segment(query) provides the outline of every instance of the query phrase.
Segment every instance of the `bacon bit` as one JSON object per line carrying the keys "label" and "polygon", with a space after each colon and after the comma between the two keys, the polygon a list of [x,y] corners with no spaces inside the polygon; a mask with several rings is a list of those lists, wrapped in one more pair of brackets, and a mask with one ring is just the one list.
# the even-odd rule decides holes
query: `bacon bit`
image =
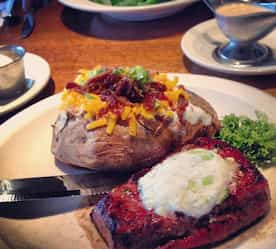
{"label": "bacon bit", "polygon": [[107,114],[109,110],[107,109],[109,108],[102,108],[97,115],[96,118],[100,118]]}
{"label": "bacon bit", "polygon": [[162,100],[167,100],[169,99],[165,96],[164,92],[154,92],[153,94],[157,99]]}
{"label": "bacon bit", "polygon": [[111,109],[112,113],[114,113],[118,116],[122,116],[121,115],[124,110],[124,105],[123,105],[119,103],[117,103],[116,107],[115,107]]}
{"label": "bacon bit", "polygon": [[65,89],[69,90],[73,90],[80,93],[84,93],[84,92],[81,86],[74,82],[70,82],[66,84]]}
{"label": "bacon bit", "polygon": [[121,79],[122,78],[121,76],[116,74],[110,73],[109,76],[104,79],[103,84],[105,89],[108,89],[115,90],[116,86]]}
{"label": "bacon bit", "polygon": [[146,110],[153,110],[155,105],[155,98],[156,100],[155,96],[150,93],[146,94],[146,95],[144,99],[144,103],[143,104]]}
{"label": "bacon bit", "polygon": [[94,84],[95,83],[103,83],[105,79],[106,79],[110,76],[111,72],[112,71],[109,71],[105,72],[101,74],[99,74],[94,77],[88,81],[86,85],[89,86]]}
{"label": "bacon bit", "polygon": [[160,92],[163,92],[167,90],[167,87],[164,85],[158,82],[152,82],[151,84],[150,82],[150,87]]}
{"label": "bacon bit", "polygon": [[117,96],[125,96],[129,101],[134,103],[143,101],[144,96],[142,90],[139,89],[135,81],[124,77],[118,82],[116,87],[115,92]]}
{"label": "bacon bit", "polygon": [[101,100],[107,102],[110,108],[114,108],[115,107],[117,103],[117,99],[115,94],[110,90],[104,90],[106,91],[102,92],[101,96]]}
{"label": "bacon bit", "polygon": [[66,84],[65,88],[69,90],[70,89],[78,89],[82,87],[74,82],[70,82]]}
{"label": "bacon bit", "polygon": [[89,80],[85,85],[83,89],[85,91],[90,93],[101,94],[102,91],[106,89],[104,82],[108,82],[107,81],[110,77],[110,72],[106,72],[102,74],[100,74],[98,75]]}
{"label": "bacon bit", "polygon": [[129,101],[128,100],[126,97],[122,96],[117,96],[117,100],[121,105],[126,106],[134,106],[135,104]]}
{"label": "bacon bit", "polygon": [[176,111],[178,118],[183,125],[185,121],[184,121],[183,117],[184,111],[185,113],[186,108],[188,105],[188,101],[185,99],[183,95],[180,95],[178,98],[177,107]]}

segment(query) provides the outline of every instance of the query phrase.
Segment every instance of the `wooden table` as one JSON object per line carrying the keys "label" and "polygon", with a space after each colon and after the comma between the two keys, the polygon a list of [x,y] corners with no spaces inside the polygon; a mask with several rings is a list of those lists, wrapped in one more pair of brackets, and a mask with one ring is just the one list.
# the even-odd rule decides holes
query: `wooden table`
{"label": "wooden table", "polygon": [[[28,103],[29,105],[45,97],[61,91],[67,82],[73,79],[80,68],[88,68],[98,64],[113,66],[129,66],[138,64],[150,69],[166,72],[178,72],[213,75],[240,81],[258,88],[270,94],[276,96],[276,74],[267,76],[241,77],[215,73],[202,68],[194,64],[184,57],[180,48],[180,41],[182,36],[188,29],[197,24],[208,19],[212,18],[212,14],[203,3],[196,3],[176,15],[158,20],[146,22],[134,22],[136,23],[118,21],[98,14],[93,14],[65,8],[55,1],[51,1],[47,6],[37,11],[36,16],[36,26],[34,31],[30,37],[24,40],[19,39],[22,22],[16,25],[5,28],[0,35],[0,44],[10,44],[15,43],[24,46],[28,52],[36,53],[46,59],[50,65],[51,69],[51,78],[48,85],[35,99]],[[0,123],[16,113],[13,112],[0,118]]]}

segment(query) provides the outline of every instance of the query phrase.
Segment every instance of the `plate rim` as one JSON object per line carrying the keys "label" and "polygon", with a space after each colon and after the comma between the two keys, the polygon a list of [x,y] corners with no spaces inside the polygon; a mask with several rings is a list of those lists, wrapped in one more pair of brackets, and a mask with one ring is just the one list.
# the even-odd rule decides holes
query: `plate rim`
{"label": "plate rim", "polygon": [[188,5],[198,0],[173,0],[166,2],[156,4],[140,6],[110,6],[97,3],[93,2],[94,1],[85,0],[83,0],[87,2],[87,5],[82,5],[84,4],[79,5],[71,2],[71,0],[58,0],[59,2],[65,6],[84,11],[93,12],[107,13],[122,14],[126,14],[135,12],[139,13],[143,12],[147,12],[153,10],[163,10],[169,7],[174,8],[179,7],[183,5]]}
{"label": "plate rim", "polygon": [[[276,65],[274,66],[269,66],[266,68],[262,68],[257,66],[253,67],[249,67],[253,69],[251,70],[246,70],[246,67],[242,68],[236,68],[221,64],[217,64],[218,66],[214,64],[207,64],[203,62],[200,58],[194,56],[195,52],[191,52],[191,49],[187,49],[185,44],[187,44],[190,38],[192,32],[199,29],[200,25],[203,28],[207,26],[215,26],[216,22],[216,21],[217,20],[214,18],[207,20],[200,23],[192,27],[183,34],[181,39],[180,46],[183,54],[187,56],[192,62],[202,67],[212,71],[226,73],[226,74],[237,75],[251,76],[256,75],[267,75],[272,74],[276,72]],[[276,31],[271,31],[270,35],[274,33],[276,34]],[[214,63],[218,63],[214,60],[213,61]]]}
{"label": "plate rim", "polygon": [[[202,88],[213,90],[222,93],[226,93],[229,95],[240,98],[247,103],[252,104],[252,99],[250,103],[253,95],[255,101],[258,97],[261,101],[261,105],[258,109],[267,113],[269,118],[273,119],[273,122],[276,122],[276,117],[271,113],[272,106],[276,106],[276,98],[273,96],[263,91],[252,86],[247,85],[239,82],[219,77],[209,76],[197,74],[177,73],[166,73],[170,77],[178,77],[183,78],[183,85],[187,87],[187,88],[191,87]],[[0,126],[0,145],[10,136],[18,129],[29,122],[45,112],[53,108],[58,108],[58,103],[60,100],[61,91],[40,101],[26,108],[4,122]],[[204,82],[204,78],[208,80],[208,84],[201,83],[201,80]],[[217,83],[219,80],[223,86],[218,88]],[[199,82],[195,82],[197,78]],[[275,113],[276,113],[276,110],[273,109]]]}
{"label": "plate rim", "polygon": [[43,79],[41,78],[38,82],[37,79],[30,79],[35,81],[33,85],[33,86],[24,93],[12,101],[5,105],[1,106],[0,111],[0,116],[1,116],[19,108],[23,105],[25,104],[32,99],[42,91],[47,84],[50,78],[51,73],[50,66],[46,60],[40,56],[36,54],[27,52],[24,57],[25,75],[27,76],[32,74],[31,71],[26,71],[26,67],[25,64],[27,60],[32,60],[32,63],[40,63],[41,67],[43,65],[45,72],[44,76],[43,74]]}

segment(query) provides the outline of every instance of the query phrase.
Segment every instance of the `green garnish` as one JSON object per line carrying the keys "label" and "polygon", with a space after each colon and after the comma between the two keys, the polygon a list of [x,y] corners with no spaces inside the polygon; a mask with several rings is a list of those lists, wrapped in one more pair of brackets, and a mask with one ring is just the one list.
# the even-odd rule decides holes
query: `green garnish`
{"label": "green garnish", "polygon": [[139,87],[143,88],[144,84],[148,83],[150,80],[150,79],[148,71],[141,66],[133,66],[135,67],[125,68],[117,68],[113,70],[113,73],[116,74],[121,75],[125,75],[125,76],[133,79],[137,82]]}
{"label": "green garnish", "polygon": [[204,160],[204,161],[213,159],[214,155],[211,151],[207,151],[202,149],[192,149],[194,150],[190,150],[190,153],[194,154],[199,155],[202,160]]}
{"label": "green garnish", "polygon": [[197,187],[197,185],[195,181],[190,179],[188,182],[187,189],[193,191],[195,191]]}
{"label": "green garnish", "polygon": [[214,179],[213,175],[209,175],[203,178],[202,179],[202,185],[207,186],[213,184],[214,180]]}
{"label": "green garnish", "polygon": [[206,160],[210,160],[215,156],[211,153],[205,153],[207,154],[203,154],[202,153],[201,158],[206,161]]}
{"label": "green garnish", "polygon": [[137,66],[129,68],[128,72],[128,76],[134,79],[138,82],[141,87],[146,83],[149,82],[149,74],[147,70],[146,70],[141,66]]}
{"label": "green garnish", "polygon": [[102,67],[97,69],[91,70],[89,72],[89,78],[95,77],[95,76],[104,72],[105,72],[105,68]]}
{"label": "green garnish", "polygon": [[114,74],[119,75],[126,75],[127,74],[125,69],[123,68],[117,67],[119,68],[115,68],[113,71]]}
{"label": "green garnish", "polygon": [[251,162],[257,166],[267,166],[276,163],[276,124],[270,123],[266,115],[260,112],[256,112],[257,119],[253,120],[245,116],[237,116],[233,114],[227,115],[223,118],[222,123],[222,127],[217,137],[243,152]]}

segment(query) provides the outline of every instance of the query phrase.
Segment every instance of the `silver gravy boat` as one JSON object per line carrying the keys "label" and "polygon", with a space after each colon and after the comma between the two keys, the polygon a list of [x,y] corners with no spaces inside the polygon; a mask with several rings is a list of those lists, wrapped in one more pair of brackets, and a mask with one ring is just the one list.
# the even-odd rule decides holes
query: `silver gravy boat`
{"label": "silver gravy boat", "polygon": [[[215,15],[218,26],[224,34],[229,40],[229,42],[216,48],[213,54],[214,58],[221,63],[228,64],[237,67],[245,67],[259,64],[270,59],[272,54],[270,48],[267,46],[256,42],[261,39],[272,31],[276,25],[276,3],[262,2],[235,1],[231,0],[230,1],[218,0],[204,0],[205,4],[212,10]],[[257,12],[251,13],[252,12],[238,14],[224,13],[218,10],[223,6],[229,5],[235,3],[242,3],[248,5],[254,5]]]}

